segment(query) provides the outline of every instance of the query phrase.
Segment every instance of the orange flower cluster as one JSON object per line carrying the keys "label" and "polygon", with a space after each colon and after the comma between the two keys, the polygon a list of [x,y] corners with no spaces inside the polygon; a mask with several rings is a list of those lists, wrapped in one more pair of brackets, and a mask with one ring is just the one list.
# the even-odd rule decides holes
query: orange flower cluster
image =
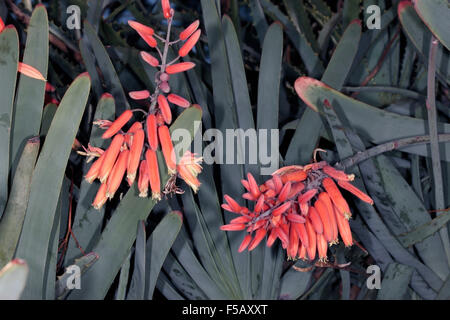
{"label": "orange flower cluster", "polygon": [[349,175],[330,166],[325,161],[303,166],[290,166],[279,169],[263,184],[259,186],[249,172],[247,180],[242,180],[242,184],[248,192],[243,194],[242,198],[256,202],[252,211],[242,206],[229,196],[225,195],[226,204],[221,205],[223,209],[240,215],[240,217],[231,220],[229,224],[221,226],[221,230],[230,231],[246,230],[247,234],[240,246],[239,252],[255,249],[262,240],[267,236],[267,246],[271,247],[277,238],[281,240],[283,248],[287,250],[287,254],[290,259],[314,260],[317,252],[320,262],[326,262],[328,245],[338,244],[338,234],[346,246],[351,246],[353,241],[348,219],[351,217],[351,211],[335,182],[342,188],[354,194],[364,201],[373,204],[373,199],[349,183],[354,179],[354,175]]}
{"label": "orange flower cluster", "polygon": [[[164,16],[168,21],[168,30],[166,40],[156,34],[154,29],[134,21],[128,21],[129,25],[135,30],[149,46],[156,49],[160,56],[160,60],[145,51],[141,52],[142,59],[152,66],[160,69],[156,78],[156,90],[152,95],[148,90],[129,92],[130,98],[137,100],[149,100],[150,105],[148,112],[141,110],[133,110],[144,112],[146,116],[143,122],[135,121],[126,132],[122,130],[133,117],[133,111],[129,110],[125,111],[113,122],[105,120],[99,120],[94,123],[107,130],[102,135],[103,140],[112,138],[112,142],[106,151],[89,146],[84,155],[98,157],[84,178],[91,184],[95,179],[99,179],[102,184],[93,203],[94,208],[100,209],[106,202],[108,198],[112,199],[120,186],[125,174],[129,185],[133,184],[137,177],[140,197],[147,197],[149,187],[151,188],[152,199],[161,200],[161,193],[179,192],[174,183],[177,175],[196,191],[200,185],[197,175],[202,171],[201,165],[202,159],[189,152],[185,153],[178,163],[176,157],[168,126],[172,123],[172,114],[170,103],[186,109],[192,104],[184,98],[172,93],[169,84],[170,74],[186,71],[194,67],[194,63],[174,63],[179,59],[187,55],[198,41],[201,33],[198,20],[182,32],[178,40],[170,42],[170,31],[174,12],[168,0],[163,0],[162,5]],[[156,151],[161,149],[171,178],[162,190]],[[186,41],[180,49],[178,58],[170,63],[166,63],[168,48],[181,41]],[[164,48],[164,54],[159,50],[157,38],[162,41]],[[192,107],[201,108],[197,104]]]}

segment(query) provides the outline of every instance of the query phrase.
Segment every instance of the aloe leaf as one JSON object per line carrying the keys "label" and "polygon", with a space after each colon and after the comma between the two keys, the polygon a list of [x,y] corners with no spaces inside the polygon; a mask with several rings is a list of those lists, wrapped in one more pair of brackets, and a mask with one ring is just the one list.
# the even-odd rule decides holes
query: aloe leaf
{"label": "aloe leaf", "polygon": [[[330,86],[338,90],[342,88],[349,73],[355,56],[358,49],[359,40],[361,36],[361,25],[359,21],[354,21],[347,28],[338,45],[322,78],[322,80]],[[286,154],[285,159],[285,164],[293,164],[298,163],[303,164],[309,162],[320,135],[323,126],[319,115],[314,113],[311,109],[307,108],[299,122]]]}
{"label": "aloe leaf", "polygon": [[79,42],[80,53],[82,57],[86,69],[90,75],[92,80],[92,90],[99,99],[104,92],[104,91],[100,77],[98,73],[95,61],[95,57],[90,48],[89,41],[87,37],[83,37]]}
{"label": "aloe leaf", "polygon": [[236,103],[236,107],[239,111],[237,114],[237,120],[239,128],[246,130],[255,127],[249,93],[247,85],[247,80],[241,50],[237,41],[237,36],[230,19],[225,16],[222,20],[224,36],[229,63],[232,87],[233,89],[233,93]]}
{"label": "aloe leaf", "polygon": [[[182,197],[184,213],[192,235],[193,245],[198,252],[199,260],[211,278],[223,288],[231,298],[235,293],[233,291],[240,287],[237,279],[230,276],[230,270],[226,270],[226,266],[222,260],[224,257],[220,255],[216,248],[216,242],[213,242],[211,234],[220,234],[219,226],[218,224],[217,229],[208,230],[203,217],[205,213],[200,211],[195,201],[191,190],[187,190]],[[228,264],[229,268],[234,266]],[[226,276],[231,278],[226,279]],[[205,188],[203,185],[201,189]],[[224,246],[219,244],[220,247]]]}
{"label": "aloe leaf", "polygon": [[[393,165],[385,156],[379,156],[374,160],[379,168],[384,186],[385,192],[392,208],[408,231],[412,230],[423,224],[432,221],[422,202]],[[444,259],[440,259],[446,255],[439,235],[435,234],[415,245],[419,255],[426,265],[428,265],[441,279],[445,279],[449,271],[447,263]]]}
{"label": "aloe leaf", "polygon": [[117,102],[116,109],[116,115],[119,115],[127,109],[131,108],[130,107],[123,89],[119,79],[109,56],[106,50],[100,40],[97,36],[95,31],[89,22],[85,21],[84,26],[85,35],[88,41],[91,46],[97,62],[101,71],[102,71],[104,80],[106,85],[107,91],[113,95]]}
{"label": "aloe leaf", "polygon": [[[180,292],[183,295],[190,300],[207,300],[208,298],[204,292],[199,288],[198,284],[194,281],[175,257],[173,253],[170,251],[163,265],[164,272],[170,277],[171,284],[172,282]],[[165,273],[161,273],[161,277]],[[169,284],[169,281],[166,282]]]}
{"label": "aloe leaf", "polygon": [[29,273],[29,269],[27,263],[23,260],[19,259],[15,259],[0,270],[0,300],[19,300],[24,289],[26,284],[27,278]]}
{"label": "aloe leaf", "polygon": [[403,234],[397,235],[402,244],[406,247],[413,245],[426,239],[437,232],[450,221],[450,212],[445,212],[432,220],[420,226],[415,229]]}
{"label": "aloe leaf", "polygon": [[296,48],[300,55],[307,70],[309,75],[313,77],[317,77],[322,74],[324,69],[322,63],[319,58],[310,45],[306,37],[301,30],[296,30],[289,18],[284,15],[278,7],[267,0],[260,0],[261,4],[267,13],[269,15],[276,20],[280,21],[284,27],[286,33]]}
{"label": "aloe leaf", "polygon": [[62,198],[69,196],[68,187],[63,183],[58,203],[58,206],[56,210],[52,228],[51,231],[47,255],[47,260],[45,265],[45,269],[43,294],[45,300],[55,300],[56,276],[57,262],[58,256],[59,238],[61,223],[61,215],[63,210],[64,204],[63,205],[64,199]]}
{"label": "aloe leaf", "polygon": [[[147,219],[156,202],[150,199],[138,197],[139,192],[135,183],[123,198],[102,233],[98,241],[93,247],[93,251],[99,255],[100,259],[93,267],[88,270],[82,279],[83,284],[82,288],[71,293],[69,299],[103,299],[112,283],[135,240],[136,236],[136,226],[138,221]],[[195,135],[197,129],[194,125],[194,121],[200,121],[202,113],[199,109],[192,107],[185,110],[170,127],[171,132],[177,129],[184,129],[188,130],[192,140]],[[160,170],[161,179],[163,186],[167,181],[167,169],[162,167]],[[190,146],[186,144],[181,152],[183,153]],[[174,147],[178,149],[178,144],[174,142]],[[117,237],[118,233],[122,236]]]}
{"label": "aloe leaf", "polygon": [[336,30],[336,26],[341,19],[342,15],[342,11],[337,13],[333,14],[333,16],[326,22],[321,30],[320,30],[317,42],[319,47],[320,55],[323,59],[326,55],[326,53],[328,46],[332,33]]}
{"label": "aloe leaf", "polygon": [[[98,181],[90,185],[84,178],[80,186],[80,190],[79,199],[75,213],[74,219],[72,225],[72,230],[76,237],[81,248],[87,252],[91,251],[94,245],[98,240],[100,236],[105,210],[104,208],[97,210],[92,207],[92,203],[95,197],[99,187]],[[94,119],[114,120],[115,108],[115,103],[114,99],[111,95],[105,94],[100,100],[97,106]],[[105,149],[108,147],[108,141],[101,138],[104,130],[96,126],[92,127],[89,143],[93,146]],[[65,265],[71,264],[73,260],[82,254],[74,239],[71,236],[70,238],[65,258]],[[83,176],[87,173],[92,163],[85,163],[83,171]]]}
{"label": "aloe leaf", "polygon": [[144,300],[145,286],[147,273],[146,270],[146,242],[145,221],[138,221],[135,250],[134,263],[134,268],[129,291],[127,295],[127,300]]}
{"label": "aloe leaf", "polygon": [[[366,136],[373,144],[379,144],[398,139],[408,137],[426,135],[428,130],[424,120],[398,115],[390,112],[384,111],[349,97],[325,85],[322,82],[309,78],[304,77],[302,81],[302,98],[312,109],[317,110],[317,105],[326,99],[331,102],[335,103],[343,113],[355,130],[361,135]],[[425,156],[429,156],[426,146],[422,145],[404,147],[401,151]],[[441,123],[438,123],[439,130],[443,133],[450,133],[450,125]],[[442,152],[441,156],[443,160],[450,161],[450,150],[445,150],[448,152]],[[373,123],[377,123],[376,127]]]}
{"label": "aloe leaf", "polygon": [[[196,249],[205,244],[206,244],[214,259],[213,263],[219,270],[219,274],[214,278],[221,281],[225,280],[224,286],[229,286],[235,289],[239,287],[239,283],[233,263],[231,252],[226,233],[220,230],[220,227],[224,222],[214,179],[212,166],[204,166],[202,173],[199,178],[202,185],[198,193],[198,207],[195,202],[190,190],[187,191],[186,200],[184,203],[185,216],[193,237],[199,239],[195,245]],[[187,213],[193,211],[196,216]],[[199,228],[200,232],[195,231]]]}
{"label": "aloe leaf", "polygon": [[[17,249],[16,256],[25,259],[30,267],[30,275],[23,298],[36,299],[43,298],[44,276],[51,231],[55,215],[59,195],[63,180],[68,158],[86,105],[90,87],[90,78],[84,73],[74,81],[67,91],[62,100],[51,126],[33,175],[28,206],[20,240]],[[46,193],[42,192],[42,186],[46,187]]]}
{"label": "aloe leaf", "polygon": [[91,252],[75,260],[73,265],[69,266],[63,274],[59,276],[57,281],[55,285],[56,289],[55,290],[55,295],[57,299],[64,299],[70,291],[68,283],[73,284],[74,280],[75,270],[73,266],[77,266],[82,274],[96,262],[99,258],[97,254],[93,252]]}
{"label": "aloe leaf", "polygon": [[[258,87],[257,129],[274,129],[278,128],[279,100],[279,94],[281,78],[281,68],[283,49],[283,35],[281,25],[278,23],[274,23],[269,27],[264,41],[260,67]],[[271,117],[267,117],[270,113]]]}
{"label": "aloe leaf", "polygon": [[[267,130],[267,136],[269,137],[269,130],[274,129],[278,129],[279,103],[281,75],[281,69],[283,49],[283,35],[280,23],[274,23],[268,29],[264,40],[260,68],[258,87],[257,126],[258,131],[262,129]],[[272,289],[278,289],[280,265],[282,265],[283,257],[281,253],[281,249],[278,245],[271,248],[265,248],[264,253],[264,265],[260,295],[261,299],[272,299]],[[271,144],[272,136],[272,132],[270,132],[270,139],[265,147],[267,151],[273,149]],[[258,147],[262,147],[261,141]]]}
{"label": "aloe leaf", "polygon": [[16,175],[13,182],[10,197],[4,215],[0,221],[0,267],[2,267],[12,259],[19,239],[27,207],[28,199],[30,191],[31,180],[37,156],[39,151],[40,143],[39,138],[33,138],[28,141],[24,149],[16,171]]}
{"label": "aloe leaf", "polygon": [[183,266],[186,271],[204,293],[211,299],[215,300],[220,299],[222,300],[227,298],[226,294],[223,291],[219,284],[212,280],[210,276],[203,267],[195,255],[191,246],[187,240],[187,235],[185,230],[182,230],[179,234],[172,247],[172,250],[177,258]]}
{"label": "aloe leaf", "polygon": [[343,10],[343,27],[347,27],[354,19],[358,19],[360,11],[361,1],[362,0],[346,0],[344,1]]}
{"label": "aloe leaf", "polygon": [[44,108],[42,116],[42,121],[40,131],[40,136],[44,138],[47,134],[55,114],[57,110],[57,106],[54,104],[49,104],[44,107]]}
{"label": "aloe leaf", "polygon": [[[206,0],[201,1],[207,36],[209,40],[209,44],[211,64],[211,75],[212,79],[214,107],[213,112],[215,116],[216,126],[222,133],[225,137],[226,130],[238,128],[237,117],[237,111],[232,88],[230,70],[229,64],[234,62],[228,62],[223,32],[222,23],[217,8],[212,1]],[[249,261],[249,257],[248,253],[238,253],[238,248],[243,236],[235,233],[227,233],[230,245],[233,260],[236,270],[241,270],[237,274],[243,296],[249,296],[250,292]],[[222,190],[223,194],[227,194],[234,198],[240,197],[244,188],[235,182],[243,179],[243,166],[238,164],[221,164],[220,171]],[[228,157],[235,156],[234,152],[227,153],[226,150],[216,150],[216,155],[221,156],[224,160]],[[231,219],[226,216],[226,223]]]}
{"label": "aloe leaf", "polygon": [[445,282],[439,291],[437,296],[436,299],[439,300],[449,300],[450,298],[450,276],[448,276]]}
{"label": "aloe leaf", "polygon": [[165,216],[152,233],[147,242],[146,248],[147,258],[145,274],[147,275],[145,289],[145,298],[150,299],[152,298],[159,274],[167,255],[175,240],[182,226],[182,217],[180,213],[172,212]]}
{"label": "aloe leaf", "polygon": [[414,66],[413,62],[415,58],[415,53],[414,48],[412,43],[408,39],[405,49],[402,61],[402,65],[400,75],[399,83],[399,87],[405,89],[409,87]]}
{"label": "aloe leaf", "polygon": [[[25,144],[29,138],[38,135],[40,130],[45,90],[45,82],[40,80],[34,79],[22,74],[19,80],[14,110],[11,140],[11,153],[10,157],[12,168],[12,175],[14,175],[21,154]],[[48,37],[49,37],[47,12],[45,6],[37,6],[33,13],[29,23],[23,62],[39,70],[46,79],[47,75],[49,46]]]}
{"label": "aloe leaf", "polygon": [[259,0],[250,0],[249,5],[251,12],[252,18],[252,22],[257,32],[258,37],[261,44],[263,43],[265,35],[269,26],[268,24]]}
{"label": "aloe leaf", "polygon": [[118,288],[117,288],[115,296],[115,300],[125,300],[128,282],[130,268],[131,260],[131,251],[130,253],[126,259],[121,267],[120,271]]}
{"label": "aloe leaf", "polygon": [[448,1],[444,0],[426,1],[422,0],[414,1],[414,7],[419,16],[439,41],[450,51],[450,36],[449,32],[450,28],[450,9]]}
{"label": "aloe leaf", "polygon": [[382,282],[381,285],[381,289],[378,294],[377,297],[378,300],[399,300],[408,299],[408,285],[411,279],[413,271],[413,268],[408,266],[396,263],[391,263],[388,267]]}
{"label": "aloe leaf", "polygon": [[283,0],[284,4],[286,8],[288,14],[296,29],[297,29],[304,33],[307,40],[315,52],[318,52],[318,46],[315,34],[314,34],[310,20],[305,9],[304,0]]}
{"label": "aloe leaf", "polygon": [[165,297],[169,300],[184,300],[184,298],[174,287],[170,282],[170,281],[163,272],[158,276],[156,286],[159,291]]}
{"label": "aloe leaf", "polygon": [[0,35],[0,74],[2,75],[0,78],[0,150],[3,150],[0,154],[0,185],[4,186],[0,190],[0,218],[2,217],[8,197],[8,180],[10,165],[10,134],[12,125],[13,103],[15,91],[19,53],[19,44],[17,31],[12,28],[6,28]]}
{"label": "aloe leaf", "polygon": [[[422,60],[426,65],[428,62],[427,58],[428,56],[432,34],[417,14],[413,6],[410,2],[402,1],[398,7],[398,15],[404,31],[414,45]],[[439,45],[436,54],[436,71],[438,76],[450,85],[450,65],[448,62],[450,59],[449,51],[445,50],[442,45]],[[439,24],[439,23],[448,24],[448,18],[446,21],[438,20],[434,23]],[[446,12],[448,12],[447,8]]]}
{"label": "aloe leaf", "polygon": [[298,271],[291,267],[288,271],[287,270],[281,279],[280,299],[295,300],[299,298],[307,289],[311,279],[312,271],[308,271],[302,272]]}

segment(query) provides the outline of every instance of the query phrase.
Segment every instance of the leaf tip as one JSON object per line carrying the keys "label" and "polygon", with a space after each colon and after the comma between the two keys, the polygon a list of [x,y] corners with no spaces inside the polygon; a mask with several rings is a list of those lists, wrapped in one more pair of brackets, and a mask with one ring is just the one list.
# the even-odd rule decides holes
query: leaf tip
{"label": "leaf tip", "polygon": [[103,95],[102,93],[101,99],[113,99],[114,101],[114,97],[109,93],[104,93]]}
{"label": "leaf tip", "polygon": [[411,1],[407,0],[403,1],[401,1],[398,5],[398,15],[401,15],[402,11],[407,7],[412,6],[412,5]]}
{"label": "leaf tip", "polygon": [[182,223],[183,221],[183,215],[181,211],[173,211],[173,214],[177,215],[180,219]]}
{"label": "leaf tip", "polygon": [[355,19],[351,21],[350,24],[358,24],[361,28],[362,24],[360,19]]}

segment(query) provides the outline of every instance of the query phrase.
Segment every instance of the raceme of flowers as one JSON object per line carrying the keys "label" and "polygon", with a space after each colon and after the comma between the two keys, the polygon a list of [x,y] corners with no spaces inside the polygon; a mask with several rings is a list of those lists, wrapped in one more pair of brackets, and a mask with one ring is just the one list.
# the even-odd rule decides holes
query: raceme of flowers
{"label": "raceme of flowers", "polygon": [[[182,32],[177,40],[171,41],[170,36],[174,10],[170,8],[170,2],[162,0],[163,15],[168,21],[166,39],[155,33],[154,29],[134,21],[127,22],[134,29],[147,44],[157,52],[159,58],[145,51],[141,51],[141,56],[145,62],[159,70],[156,75],[156,89],[152,95],[148,90],[129,92],[131,99],[140,100],[149,104],[148,111],[139,109],[125,111],[113,122],[106,120],[98,120],[93,123],[107,130],[102,135],[102,139],[112,139],[111,143],[106,150],[89,146],[82,154],[88,156],[88,161],[97,158],[84,178],[90,183],[97,179],[102,183],[92,205],[98,210],[109,200],[113,198],[120,186],[125,175],[130,187],[137,180],[140,197],[147,197],[150,189],[153,200],[161,200],[161,193],[178,193],[183,192],[175,186],[175,181],[177,176],[181,178],[196,192],[201,184],[197,177],[202,169],[201,165],[202,159],[188,151],[177,161],[168,126],[172,123],[172,117],[171,104],[186,109],[192,105],[188,100],[171,92],[169,84],[170,76],[193,68],[196,64],[188,62],[176,62],[181,58],[187,55],[200,39],[199,21],[194,22]],[[162,191],[156,150],[161,150],[166,164],[170,178]],[[178,57],[171,62],[167,63],[167,56],[169,48],[178,42],[184,42],[178,52]],[[122,130],[133,118],[136,111],[145,114],[145,120],[132,122],[127,131]],[[162,53],[158,46],[158,41],[165,45]],[[197,104],[191,107],[201,108]]]}
{"label": "raceme of flowers", "polygon": [[262,185],[258,185],[253,176],[249,173],[246,180],[241,181],[247,192],[242,195],[245,200],[254,201],[253,210],[242,206],[229,196],[225,195],[226,204],[221,205],[223,209],[240,215],[228,224],[221,226],[221,230],[230,231],[237,231],[244,230],[248,233],[240,245],[239,252],[255,249],[267,235],[266,246],[271,247],[276,239],[280,239],[283,248],[287,250],[287,254],[290,259],[314,260],[317,254],[320,262],[327,262],[327,247],[339,243],[339,235],[346,246],[353,246],[353,241],[349,221],[351,214],[349,206],[339,190],[338,186],[352,193],[367,203],[373,204],[372,199],[349,182],[354,179],[354,175],[348,175],[344,172],[338,170],[323,161],[301,166],[286,166],[273,173],[272,178],[268,180]]}

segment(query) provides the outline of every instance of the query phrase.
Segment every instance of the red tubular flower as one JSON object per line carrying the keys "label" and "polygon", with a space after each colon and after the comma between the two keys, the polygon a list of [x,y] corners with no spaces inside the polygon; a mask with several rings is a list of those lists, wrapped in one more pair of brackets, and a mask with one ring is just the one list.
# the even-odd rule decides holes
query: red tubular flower
{"label": "red tubular flower", "polygon": [[144,34],[151,36],[153,36],[154,32],[154,29],[150,27],[144,25],[140,23],[135,21],[129,20],[128,23],[134,30],[141,34],[141,33]]}
{"label": "red tubular flower", "polygon": [[281,175],[281,179],[283,183],[286,183],[287,181],[294,182],[299,182],[304,181],[307,177],[307,176],[306,172],[302,171],[297,171],[295,172],[291,172]]}
{"label": "red tubular flower", "polygon": [[31,78],[33,78],[39,80],[46,81],[45,77],[42,75],[40,71],[33,67],[27,64],[20,62],[18,64],[18,72],[23,74]]}
{"label": "red tubular flower", "polygon": [[[186,151],[182,158],[180,160],[177,166],[177,171],[180,178],[183,179],[193,190],[196,194],[201,184],[197,177],[201,172],[202,168],[200,164],[204,159],[201,157],[196,157],[196,155],[191,153],[190,151]],[[245,209],[247,208],[242,208]]]}
{"label": "red tubular flower", "polygon": [[172,14],[171,13],[171,9],[169,0],[162,0],[161,2],[164,18],[167,19],[171,18]]}
{"label": "red tubular flower", "polygon": [[347,246],[352,246],[353,244],[352,236],[350,226],[348,221],[342,214],[338,213],[338,210],[335,206],[334,214],[335,212],[335,217],[337,222],[338,230],[339,228],[339,233],[346,247]]}
{"label": "red tubular flower", "polygon": [[176,173],[176,159],[174,149],[171,138],[169,130],[167,126],[163,125],[158,128],[158,134],[161,145],[162,150],[168,169],[168,175],[172,175]]}
{"label": "red tubular flower", "polygon": [[314,207],[310,207],[308,213],[308,219],[311,223],[316,233],[321,234],[322,234],[324,229],[323,227],[322,220],[321,220],[319,215]]}
{"label": "red tubular flower", "polygon": [[248,247],[248,250],[251,251],[257,247],[257,246],[264,238],[267,232],[267,230],[263,228],[261,228],[257,230],[255,236],[251,242]]}
{"label": "red tubular flower", "polygon": [[4,30],[5,26],[5,25],[1,17],[0,18],[0,33]]}
{"label": "red tubular flower", "polygon": [[180,34],[179,39],[183,41],[189,38],[198,28],[200,24],[200,22],[201,21],[197,20],[190,25],[182,32]]}
{"label": "red tubular flower", "polygon": [[309,247],[310,243],[309,237],[304,223],[293,223],[294,226],[299,238],[306,247]]}
{"label": "red tubular flower", "polygon": [[143,129],[143,127],[141,123],[139,122],[134,122],[133,124],[127,132],[125,136],[125,143],[130,147],[131,147],[133,139],[133,135],[138,131]]}
{"label": "red tubular flower", "polygon": [[252,239],[252,237],[249,233],[249,235],[246,235],[243,240],[238,250],[238,252],[242,252],[247,248],[250,243]]}
{"label": "red tubular flower", "polygon": [[319,234],[316,236],[317,244],[317,249],[319,257],[319,261],[324,262],[328,261],[327,256],[327,248],[328,250],[327,241],[323,234]]}
{"label": "red tubular flower", "polygon": [[124,142],[124,136],[119,134],[114,137],[108,149],[107,149],[105,158],[100,169],[99,176],[101,183],[105,183],[113,167],[121,149]]}
{"label": "red tubular flower", "polygon": [[342,188],[350,192],[356,196],[363,201],[372,205],[374,204],[373,200],[368,195],[364,193],[348,182],[346,181],[338,181],[338,185]]}
{"label": "red tubular flower", "polygon": [[169,94],[167,98],[169,102],[183,108],[188,108],[191,104],[189,101],[175,94]]}
{"label": "red tubular flower", "polygon": [[290,224],[289,237],[289,243],[287,253],[289,258],[294,259],[296,258],[298,251],[299,243],[299,239],[298,234],[295,228],[294,224]]}
{"label": "red tubular flower", "polygon": [[98,178],[100,171],[100,169],[103,163],[103,161],[106,155],[106,152],[104,152],[92,165],[87,173],[85,177],[86,181],[91,184],[94,180]]}
{"label": "red tubular flower", "polygon": [[145,62],[154,67],[158,67],[160,64],[159,60],[150,54],[144,51],[141,51],[140,55]]}
{"label": "red tubular flower", "polygon": [[235,223],[233,224],[229,224],[221,226],[220,229],[224,231],[237,231],[244,230],[246,227],[246,225],[242,223]]}
{"label": "red tubular flower", "polygon": [[180,57],[185,57],[192,49],[195,46],[199,39],[201,35],[201,30],[197,30],[185,43],[180,49],[178,53]]}
{"label": "red tubular flower", "polygon": [[152,48],[156,48],[157,46],[157,42],[155,38],[154,37],[147,34],[145,34],[139,33],[142,39]]}
{"label": "red tubular flower", "polygon": [[234,199],[227,195],[224,195],[225,201],[226,201],[228,205],[231,210],[229,211],[236,213],[240,213],[242,209],[242,208]]}
{"label": "red tubular flower", "polygon": [[338,181],[353,181],[355,176],[353,174],[347,175],[345,172],[341,171],[340,171],[330,166],[324,166],[322,170],[323,170],[323,172],[334,179]]}
{"label": "red tubular flower", "polygon": [[334,205],[338,208],[340,213],[342,213],[348,220],[351,216],[351,212],[347,202],[346,201],[343,197],[341,193],[334,182],[331,178],[327,177],[322,180],[323,187],[324,187],[331,199]]}
{"label": "red tubular flower", "polygon": [[184,72],[189,70],[195,67],[195,64],[191,62],[184,62],[176,64],[175,64],[168,66],[167,65],[166,72],[168,74],[174,74]]}
{"label": "red tubular flower", "polygon": [[149,114],[146,121],[147,131],[147,138],[151,149],[155,151],[157,150],[159,144],[158,142],[157,127],[157,123],[156,116],[153,114]]}
{"label": "red tubular flower", "polygon": [[321,192],[318,197],[318,199],[322,201],[326,208],[332,229],[332,239],[331,244],[335,244],[338,243],[338,228],[335,216],[334,215],[334,210],[332,202],[330,198],[326,192]]}
{"label": "red tubular flower", "polygon": [[133,114],[131,110],[127,110],[121,114],[111,125],[107,130],[103,133],[102,138],[105,139],[111,138],[113,136],[122,129],[123,126],[131,119]]}
{"label": "red tubular flower", "polygon": [[319,215],[323,225],[323,230],[324,230],[323,234],[327,242],[330,242],[334,240],[333,237],[333,228],[329,214],[327,209],[324,203],[319,199],[317,199],[314,205],[314,206],[316,210]]}
{"label": "red tubular flower", "polygon": [[146,198],[148,195],[149,178],[148,173],[148,168],[146,160],[142,160],[140,164],[139,172],[138,185],[139,193],[140,191],[139,197]]}
{"label": "red tubular flower", "polygon": [[144,146],[145,135],[144,131],[141,129],[134,133],[131,147],[130,151],[129,160],[127,166],[127,179],[130,186],[134,183],[139,165],[143,148]]}
{"label": "red tubular flower", "polygon": [[169,125],[172,121],[172,115],[169,104],[165,96],[161,94],[158,97],[158,105],[165,122]]}
{"label": "red tubular flower", "polygon": [[152,150],[147,150],[146,153],[146,160],[148,168],[148,174],[149,178],[150,186],[152,190],[152,199],[159,200],[161,200],[161,185],[159,171],[158,163],[157,159],[156,152]]}
{"label": "red tubular flower", "polygon": [[107,198],[112,199],[117,191],[122,181],[124,176],[127,169],[128,160],[129,156],[129,150],[123,150],[120,154],[117,161],[112,170],[108,178],[107,187]]}
{"label": "red tubular flower", "polygon": [[287,182],[283,187],[280,192],[278,196],[278,200],[279,202],[283,202],[287,200],[289,193],[290,195],[291,187],[291,183],[289,182]]}
{"label": "red tubular flower", "polygon": [[100,210],[106,202],[108,198],[107,195],[107,184],[105,183],[100,186],[100,187],[92,204],[92,205],[96,210]]}
{"label": "red tubular flower", "polygon": [[304,247],[304,245],[300,243],[298,253],[298,258],[302,260],[307,260],[307,249],[305,245]]}
{"label": "red tubular flower", "polygon": [[278,216],[285,212],[291,207],[292,203],[293,202],[286,202],[272,211],[272,215],[274,216]]}
{"label": "red tubular flower", "polygon": [[247,176],[250,192],[255,199],[259,199],[258,198],[261,193],[257,184],[256,181],[251,173],[248,173]]}
{"label": "red tubular flower", "polygon": [[140,91],[135,91],[129,92],[129,96],[134,100],[141,100],[148,99],[150,96],[150,92],[147,90],[144,90]]}
{"label": "red tubular flower", "polygon": [[315,259],[317,243],[317,236],[321,234],[316,233],[312,225],[309,221],[306,221],[305,226],[307,231],[309,242],[309,246],[305,246],[308,254],[309,260],[313,260]]}

